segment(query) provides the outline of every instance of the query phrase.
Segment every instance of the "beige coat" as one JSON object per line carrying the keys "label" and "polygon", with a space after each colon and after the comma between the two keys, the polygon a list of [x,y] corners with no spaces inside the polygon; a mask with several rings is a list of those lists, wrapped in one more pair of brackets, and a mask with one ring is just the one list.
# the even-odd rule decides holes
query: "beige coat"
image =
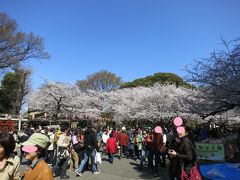
{"label": "beige coat", "polygon": [[6,166],[1,170],[0,171],[0,179],[3,180],[20,180],[20,161],[19,157],[15,156],[14,156],[7,158]]}

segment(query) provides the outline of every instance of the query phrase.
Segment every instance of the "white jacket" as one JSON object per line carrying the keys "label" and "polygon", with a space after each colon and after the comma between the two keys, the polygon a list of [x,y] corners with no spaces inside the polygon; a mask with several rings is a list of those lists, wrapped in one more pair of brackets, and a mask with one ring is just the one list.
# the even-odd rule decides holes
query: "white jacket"
{"label": "white jacket", "polygon": [[49,142],[51,143],[47,150],[51,151],[54,150],[54,135],[55,137],[54,133],[50,132],[49,132],[48,136],[49,134],[49,139],[50,141]]}

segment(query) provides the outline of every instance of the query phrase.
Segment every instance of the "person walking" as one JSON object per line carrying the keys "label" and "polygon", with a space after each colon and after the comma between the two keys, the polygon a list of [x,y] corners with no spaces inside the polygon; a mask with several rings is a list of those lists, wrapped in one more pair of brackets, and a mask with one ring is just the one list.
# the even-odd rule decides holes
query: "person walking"
{"label": "person walking", "polygon": [[71,137],[71,155],[70,170],[71,171],[72,171],[74,167],[74,171],[75,170],[78,168],[79,164],[79,159],[78,152],[80,152],[80,145],[77,138],[78,132],[76,131],[74,131],[74,133]]}
{"label": "person walking", "polygon": [[119,136],[120,153],[120,160],[122,157],[126,157],[126,153],[128,145],[128,141],[129,137],[128,136],[123,129]]}
{"label": "person walking", "polygon": [[140,158],[142,147],[142,133],[141,129],[140,129],[136,130],[136,131],[134,139],[134,147],[136,159],[136,161],[137,163]]}
{"label": "person walking", "polygon": [[114,132],[110,133],[110,137],[107,141],[106,146],[106,153],[108,153],[109,162],[112,163],[113,163],[114,156],[115,152],[116,154],[118,150],[118,146],[117,144],[116,139],[113,135],[113,133]]}
{"label": "person walking", "polygon": [[96,136],[91,126],[88,126],[87,130],[85,131],[84,142],[84,151],[83,158],[79,167],[75,172],[78,176],[82,176],[82,174],[84,170],[84,168],[89,158],[91,158],[92,170],[93,174],[99,174],[100,172],[97,168],[97,166],[95,162],[96,151],[99,151],[99,148],[97,142]]}
{"label": "person walking", "polygon": [[47,163],[51,165],[52,166],[53,166],[54,152],[55,148],[54,141],[55,137],[53,136],[55,136],[54,131],[54,129],[50,129],[50,131],[48,133],[49,140],[50,144],[47,150],[48,152],[48,156],[46,162],[47,160]]}
{"label": "person walking", "polygon": [[28,140],[29,136],[27,134],[26,130],[22,130],[18,132],[18,139],[20,144],[20,164],[22,164],[24,153],[22,150],[22,145],[21,144],[24,142]]}
{"label": "person walking", "polygon": [[154,141],[156,134],[153,130],[152,132],[152,129],[149,129],[148,131],[147,140],[146,138],[147,143],[147,147],[146,147],[148,150],[148,168],[151,169],[152,173],[154,172],[154,167],[153,162],[154,156],[155,146]]}
{"label": "person walking", "polygon": [[54,175],[56,176],[60,175],[60,179],[67,179],[71,178],[66,174],[67,166],[68,168],[68,163],[70,159],[70,155],[69,153],[70,149],[70,145],[71,139],[66,127],[63,127],[61,130],[62,133],[59,136],[58,141],[58,145],[57,143],[58,148],[57,161],[55,166],[54,167]]}
{"label": "person walking", "polygon": [[141,156],[139,169],[141,170],[143,167],[143,162],[147,161],[146,160],[146,157],[148,157],[147,141],[147,135],[146,131],[143,131],[142,136],[142,143]]}
{"label": "person walking", "polygon": [[159,126],[158,125],[155,129],[155,132],[156,134],[153,141],[154,145],[154,147],[155,163],[154,172],[153,174],[156,178],[159,175],[158,172],[160,162],[161,164],[160,155],[161,155],[160,150],[163,145],[163,132],[161,127]]}

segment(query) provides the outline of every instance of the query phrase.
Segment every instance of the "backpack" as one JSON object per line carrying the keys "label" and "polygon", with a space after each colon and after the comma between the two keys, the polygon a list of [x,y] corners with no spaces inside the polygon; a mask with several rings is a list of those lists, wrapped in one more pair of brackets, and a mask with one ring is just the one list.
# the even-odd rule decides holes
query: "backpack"
{"label": "backpack", "polygon": [[69,145],[69,140],[65,134],[61,134],[59,137],[57,145],[59,146],[57,147],[63,148],[67,148]]}

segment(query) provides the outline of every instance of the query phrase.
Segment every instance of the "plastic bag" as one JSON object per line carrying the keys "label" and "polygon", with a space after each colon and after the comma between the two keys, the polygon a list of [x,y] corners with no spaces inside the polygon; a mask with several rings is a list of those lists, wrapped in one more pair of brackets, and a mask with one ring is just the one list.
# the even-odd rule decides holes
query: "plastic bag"
{"label": "plastic bag", "polygon": [[212,178],[225,178],[224,174],[215,167],[214,167],[209,171],[207,173],[207,177]]}
{"label": "plastic bag", "polygon": [[95,159],[95,163],[98,164],[102,164],[101,154],[102,153],[96,152]]}

